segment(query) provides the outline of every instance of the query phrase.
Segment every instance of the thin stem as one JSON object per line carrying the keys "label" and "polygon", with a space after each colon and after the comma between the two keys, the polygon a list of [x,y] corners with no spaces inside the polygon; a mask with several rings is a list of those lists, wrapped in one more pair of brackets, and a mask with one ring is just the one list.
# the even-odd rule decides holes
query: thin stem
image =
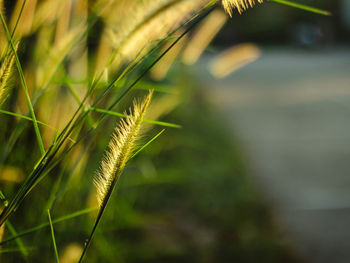
{"label": "thin stem", "polygon": [[[115,185],[118,181],[120,177],[121,176],[117,176],[115,181],[114,179],[113,181],[110,187],[111,187],[112,190],[107,192],[106,196],[104,199],[98,214],[94,225],[89,237],[88,238],[85,243],[84,248],[84,249],[78,262],[81,263],[91,242],[98,225],[102,217],[104,211],[113,192],[115,187],[114,187]],[[120,170],[119,172],[116,173],[120,173]]]}
{"label": "thin stem", "polygon": [[21,82],[25,95],[31,116],[33,120],[33,124],[40,150],[42,157],[45,153],[45,151],[43,143],[38,125],[34,111],[29,94],[26,82],[24,78],[23,70],[22,69],[16,50],[15,46],[14,46],[12,38],[2,13],[0,11],[0,15],[1,21],[6,32],[7,37],[13,53],[14,53],[16,64],[20,78]]}
{"label": "thin stem", "polygon": [[57,248],[55,237],[53,225],[51,218],[50,211],[48,208],[47,212],[50,226],[51,231],[51,235],[54,249],[55,255],[55,257],[56,263],[59,263],[59,260]]}
{"label": "thin stem", "polygon": [[[23,257],[26,257],[28,253],[21,239],[16,239],[16,242],[18,246],[18,248],[21,253]],[[6,223],[6,225],[12,235],[17,235],[17,233],[14,227],[9,220]]]}

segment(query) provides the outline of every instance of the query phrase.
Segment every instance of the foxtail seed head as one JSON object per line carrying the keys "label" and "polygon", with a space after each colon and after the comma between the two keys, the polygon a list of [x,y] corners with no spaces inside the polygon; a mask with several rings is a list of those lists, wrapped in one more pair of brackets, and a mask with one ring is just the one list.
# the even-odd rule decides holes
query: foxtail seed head
{"label": "foxtail seed head", "polygon": [[120,175],[125,165],[132,155],[135,147],[136,142],[140,135],[140,129],[147,109],[150,103],[153,92],[151,90],[141,103],[135,100],[133,104],[133,111],[131,108],[126,118],[121,120],[119,124],[116,128],[111,140],[110,140],[107,152],[106,152],[99,171],[96,175],[94,180],[97,190],[97,196],[100,207],[102,207],[113,189],[116,181]]}
{"label": "foxtail seed head", "polygon": [[[242,12],[250,7],[253,7],[255,4],[255,0],[222,0],[222,5],[225,10],[229,15],[231,18],[232,16],[232,11],[234,8],[238,10],[239,13],[243,13]],[[257,2],[261,3],[264,1],[262,0],[257,0]]]}
{"label": "foxtail seed head", "polygon": [[[0,106],[5,101],[6,97],[7,86],[9,78],[12,72],[13,62],[14,64],[14,57],[15,59],[14,53],[11,53],[3,59],[3,60],[0,67]],[[18,43],[15,47],[16,51],[18,47]]]}

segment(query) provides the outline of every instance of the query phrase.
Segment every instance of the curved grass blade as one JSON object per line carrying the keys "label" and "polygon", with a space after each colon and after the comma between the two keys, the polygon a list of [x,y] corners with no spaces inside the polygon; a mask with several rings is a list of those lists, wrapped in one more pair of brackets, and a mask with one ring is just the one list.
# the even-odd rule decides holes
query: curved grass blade
{"label": "curved grass blade", "polygon": [[[89,110],[92,111],[99,113],[101,113],[109,115],[118,117],[125,118],[127,117],[127,115],[117,112],[101,109],[91,107]],[[181,126],[180,125],[166,122],[151,120],[144,119],[143,121],[147,123],[161,126],[173,128],[181,128]]]}
{"label": "curved grass blade", "polygon": [[[12,112],[7,111],[5,110],[1,110],[0,108],[0,113],[16,117],[26,120],[31,121],[33,121],[33,119],[24,115],[19,114]],[[37,119],[37,123],[50,129],[54,131],[58,132],[58,130],[56,128],[41,121],[38,121]],[[73,142],[75,141],[70,138],[67,138]]]}
{"label": "curved grass blade", "polygon": [[[5,244],[20,237],[40,230],[49,226],[51,224],[47,223],[43,223],[39,225],[26,230],[12,236],[6,239],[4,239],[1,243],[0,241],[0,246]],[[67,220],[72,219],[79,216],[87,214],[93,211],[97,210],[97,208],[88,208],[73,213],[71,214],[66,215],[53,220],[52,221],[53,226],[54,224],[62,222]]]}
{"label": "curved grass blade", "polygon": [[331,12],[312,7],[302,4],[300,4],[293,2],[285,0],[269,0],[269,1],[285,5],[289,6],[303,10],[310,12],[327,16],[331,16],[332,15]]}
{"label": "curved grass blade", "polygon": [[[29,117],[19,114],[16,113],[3,110],[0,109],[0,113],[16,117],[26,120],[31,121],[33,121],[33,119]],[[53,130],[58,130],[53,127],[43,122],[37,120],[37,123]]]}

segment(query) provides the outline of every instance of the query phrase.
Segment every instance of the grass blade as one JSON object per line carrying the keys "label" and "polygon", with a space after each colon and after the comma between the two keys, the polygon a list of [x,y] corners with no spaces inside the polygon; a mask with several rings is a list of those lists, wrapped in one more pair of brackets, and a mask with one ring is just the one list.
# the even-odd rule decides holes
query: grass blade
{"label": "grass blade", "polygon": [[[125,118],[128,116],[122,113],[112,111],[101,109],[91,107],[90,110],[91,111],[92,111],[109,115],[114,116]],[[181,126],[176,124],[165,122],[160,121],[150,120],[145,119],[144,122],[151,124],[157,125],[174,128],[181,128]]]}
{"label": "grass blade", "polygon": [[269,0],[269,1],[285,5],[300,9],[314,13],[323,15],[327,16],[331,16],[332,15],[331,12],[312,7],[306,5],[300,4],[293,2],[285,0]]}
{"label": "grass blade", "polygon": [[[20,251],[23,256],[24,257],[25,257],[29,254],[28,253],[21,239],[17,239],[16,242],[18,246],[19,251]],[[17,235],[17,233],[15,229],[11,223],[9,222],[11,221],[8,221],[7,220],[6,225],[11,233],[13,235]]]}
{"label": "grass blade", "polygon": [[[47,223],[43,223],[39,225],[26,230],[14,235],[13,236],[6,239],[1,242],[0,241],[0,246],[11,241],[16,239],[20,237],[37,231],[49,226],[51,224]],[[72,219],[79,216],[84,215],[96,210],[98,208],[88,208],[63,216],[58,218],[52,221],[52,223],[53,225],[67,220]]]}
{"label": "grass blade", "polygon": [[2,201],[6,201],[6,198],[0,189],[0,200]]}
{"label": "grass blade", "polygon": [[10,46],[15,57],[15,60],[21,82],[25,95],[30,113],[33,120],[33,124],[35,132],[39,146],[41,154],[41,155],[45,155],[45,151],[43,143],[38,125],[34,111],[33,105],[32,105],[28,90],[20,62],[11,36],[3,15],[0,11],[0,15],[1,21],[5,30],[9,43]]}
{"label": "grass blade", "polygon": [[54,231],[53,224],[51,218],[50,211],[48,208],[47,212],[50,226],[51,231],[51,235],[54,249],[55,255],[56,263],[59,263],[59,259],[58,255],[57,246],[56,244]]}
{"label": "grass blade", "polygon": [[[0,113],[16,117],[26,120],[31,121],[33,121],[33,119],[24,115],[19,114],[0,109]],[[52,126],[49,125],[41,121],[38,121],[37,119],[37,123],[50,129],[54,131],[56,131],[57,134],[58,132],[58,130]],[[71,141],[74,142],[74,140],[70,138],[67,138]]]}
{"label": "grass blade", "polygon": [[[33,121],[33,119],[29,117],[19,114],[3,110],[0,110],[0,113],[16,117],[30,121]],[[44,126],[54,130],[56,130],[55,128],[43,122],[37,120],[37,123]]]}
{"label": "grass blade", "polygon": [[150,140],[138,150],[134,153],[130,159],[134,158],[136,156],[149,145],[161,135],[161,134],[166,130],[164,129],[162,130]]}
{"label": "grass blade", "polygon": [[[7,248],[5,249],[0,249],[0,254],[11,253],[18,252],[21,250],[17,248]],[[25,247],[26,251],[32,251],[36,248],[32,247]]]}

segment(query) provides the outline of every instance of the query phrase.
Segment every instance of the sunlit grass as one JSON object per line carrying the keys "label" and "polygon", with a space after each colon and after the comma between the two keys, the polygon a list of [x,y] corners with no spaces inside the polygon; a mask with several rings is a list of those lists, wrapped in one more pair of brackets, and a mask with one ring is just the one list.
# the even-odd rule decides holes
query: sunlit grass
{"label": "sunlit grass", "polygon": [[[158,148],[152,146],[166,129],[173,129],[180,132],[183,127],[180,123],[157,119],[175,109],[180,102],[184,91],[176,88],[176,84],[158,83],[153,81],[164,79],[177,58],[184,50],[183,59],[194,63],[216,35],[227,19],[222,10],[214,10],[216,1],[198,0],[149,0],[145,1],[127,0],[113,1],[109,0],[87,1],[83,0],[73,1],[33,1],[29,0],[6,4],[11,7],[7,11],[0,0],[0,15],[2,27],[0,31],[0,108],[1,122],[0,169],[8,165],[19,167],[26,175],[24,181],[12,180],[1,185],[0,198],[2,202],[0,224],[5,235],[1,237],[1,255],[16,252],[14,260],[39,260],[42,255],[54,257],[59,263],[59,250],[69,243],[60,236],[68,234],[60,226],[67,226],[79,216],[84,216],[86,223],[79,225],[75,223],[76,231],[69,238],[81,244],[89,237],[80,257],[81,262],[98,224],[121,171],[137,162],[140,153],[148,150],[158,152]],[[99,182],[100,201],[96,200],[96,190],[93,184],[93,176],[103,152],[112,150],[118,148],[118,157],[107,154],[109,163],[104,162],[104,167],[112,167],[108,176],[104,174]],[[150,98],[143,106],[133,105],[140,115],[124,113],[135,98],[141,97],[150,90],[154,90],[154,101],[149,105]],[[241,12],[252,3],[245,1],[237,5],[229,1],[222,1],[231,16],[233,6]],[[329,14],[320,10],[281,0],[270,0],[321,14]],[[141,124],[148,127],[140,145],[132,145]],[[107,144],[117,120],[122,124],[111,144]],[[187,44],[187,34],[203,20],[203,24]],[[163,64],[159,62],[168,55],[173,56]],[[150,114],[149,118],[143,115],[148,105]],[[104,238],[98,238],[96,246],[103,244]],[[85,207],[95,207],[99,201],[100,210]],[[50,211],[55,211],[55,216],[52,220]],[[152,169],[149,164],[141,169]],[[77,211],[68,215],[66,211]],[[136,118],[137,129],[133,126]],[[132,212],[126,216],[134,216]]]}

